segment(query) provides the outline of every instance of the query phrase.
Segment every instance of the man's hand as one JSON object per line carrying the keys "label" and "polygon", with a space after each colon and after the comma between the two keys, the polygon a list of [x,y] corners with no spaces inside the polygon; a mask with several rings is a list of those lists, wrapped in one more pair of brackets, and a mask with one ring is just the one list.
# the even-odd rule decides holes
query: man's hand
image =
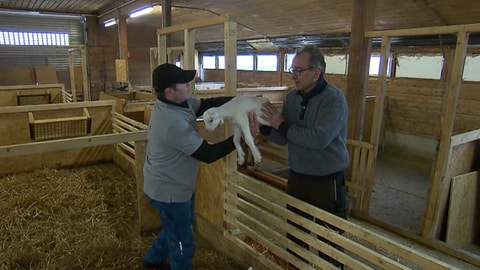
{"label": "man's hand", "polygon": [[270,123],[270,124],[273,128],[278,129],[280,125],[284,120],[283,115],[278,111],[274,105],[269,102],[265,102],[267,103],[263,103],[262,111],[263,113],[263,117],[266,121]]}
{"label": "man's hand", "polygon": [[254,112],[250,112],[248,115],[249,122],[249,126],[252,137],[256,137],[260,134],[259,125],[258,120],[257,122],[256,116]]}

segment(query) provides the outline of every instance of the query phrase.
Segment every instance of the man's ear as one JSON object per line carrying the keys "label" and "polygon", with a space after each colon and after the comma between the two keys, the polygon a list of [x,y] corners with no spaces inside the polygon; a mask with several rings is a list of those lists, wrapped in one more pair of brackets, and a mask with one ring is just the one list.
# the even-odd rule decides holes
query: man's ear
{"label": "man's ear", "polygon": [[164,94],[165,98],[169,97],[171,96],[173,91],[174,91],[174,87],[173,89],[171,86],[168,87],[164,89]]}
{"label": "man's ear", "polygon": [[321,67],[317,67],[319,68],[315,69],[315,78],[317,79],[321,77],[323,73],[323,68]]}

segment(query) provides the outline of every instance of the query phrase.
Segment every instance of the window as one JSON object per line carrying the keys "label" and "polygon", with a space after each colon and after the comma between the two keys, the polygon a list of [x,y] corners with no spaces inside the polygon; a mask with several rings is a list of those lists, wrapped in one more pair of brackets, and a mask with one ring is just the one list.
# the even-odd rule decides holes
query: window
{"label": "window", "polygon": [[218,58],[218,68],[221,69],[225,69],[225,56],[223,55],[219,55],[217,56]]}
{"label": "window", "polygon": [[289,54],[285,54],[285,56],[284,61],[285,59],[284,66],[284,71],[287,72],[288,72],[289,68],[292,66],[292,62],[295,55],[295,53],[287,53]]}
{"label": "window", "polygon": [[[372,55],[370,59],[369,75],[372,76],[377,76],[379,75],[381,59],[381,55]],[[391,68],[392,58],[391,56],[388,60],[387,65],[387,77],[390,77],[391,75]]]}
{"label": "window", "polygon": [[40,32],[29,32],[7,31],[0,31],[0,45],[30,46],[69,46],[69,38],[68,33]]}
{"label": "window", "polygon": [[237,55],[237,70],[253,70],[253,64],[254,60],[253,55]]}
{"label": "window", "polygon": [[463,75],[463,80],[468,81],[480,81],[480,56],[467,56],[465,60],[464,70]]}
{"label": "window", "polygon": [[440,79],[444,60],[442,55],[437,55],[435,56],[399,56],[397,60],[398,64],[396,71],[396,77],[422,78],[433,79]]}
{"label": "window", "polygon": [[257,70],[262,71],[277,71],[277,67],[278,63],[277,64],[278,58],[278,56],[274,54],[269,54],[271,55],[257,55]]}
{"label": "window", "polygon": [[333,74],[346,74],[346,70],[348,61],[348,55],[325,55],[324,57],[326,65],[326,73]]}
{"label": "window", "polygon": [[205,69],[215,69],[216,67],[216,57],[213,55],[204,55],[202,58],[202,62],[204,70]]}

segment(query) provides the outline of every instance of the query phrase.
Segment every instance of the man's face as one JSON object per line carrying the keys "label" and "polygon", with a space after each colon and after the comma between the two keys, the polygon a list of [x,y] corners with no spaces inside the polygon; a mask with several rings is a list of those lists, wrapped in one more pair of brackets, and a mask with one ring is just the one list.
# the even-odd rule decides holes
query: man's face
{"label": "man's face", "polygon": [[189,87],[190,83],[179,83],[174,85],[174,89],[172,92],[172,97],[173,101],[179,104],[183,102],[188,99],[190,95],[189,92]]}
{"label": "man's face", "polygon": [[304,92],[309,92],[315,85],[321,74],[321,69],[318,67],[312,67],[310,64],[310,55],[307,53],[301,53],[293,58],[291,70],[291,76],[297,90]]}

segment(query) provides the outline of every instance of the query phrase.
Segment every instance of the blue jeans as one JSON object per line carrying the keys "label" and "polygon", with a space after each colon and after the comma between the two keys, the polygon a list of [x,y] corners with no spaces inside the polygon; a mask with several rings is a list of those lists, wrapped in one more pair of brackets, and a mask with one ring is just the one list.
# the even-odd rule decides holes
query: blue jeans
{"label": "blue jeans", "polygon": [[170,266],[172,270],[188,270],[192,269],[192,264],[195,248],[193,228],[194,214],[194,194],[188,201],[179,203],[168,203],[156,201],[149,198],[151,204],[158,209],[162,223],[162,227],[156,240],[151,244],[143,258],[143,261],[152,264],[163,264],[169,256],[170,262]]}

